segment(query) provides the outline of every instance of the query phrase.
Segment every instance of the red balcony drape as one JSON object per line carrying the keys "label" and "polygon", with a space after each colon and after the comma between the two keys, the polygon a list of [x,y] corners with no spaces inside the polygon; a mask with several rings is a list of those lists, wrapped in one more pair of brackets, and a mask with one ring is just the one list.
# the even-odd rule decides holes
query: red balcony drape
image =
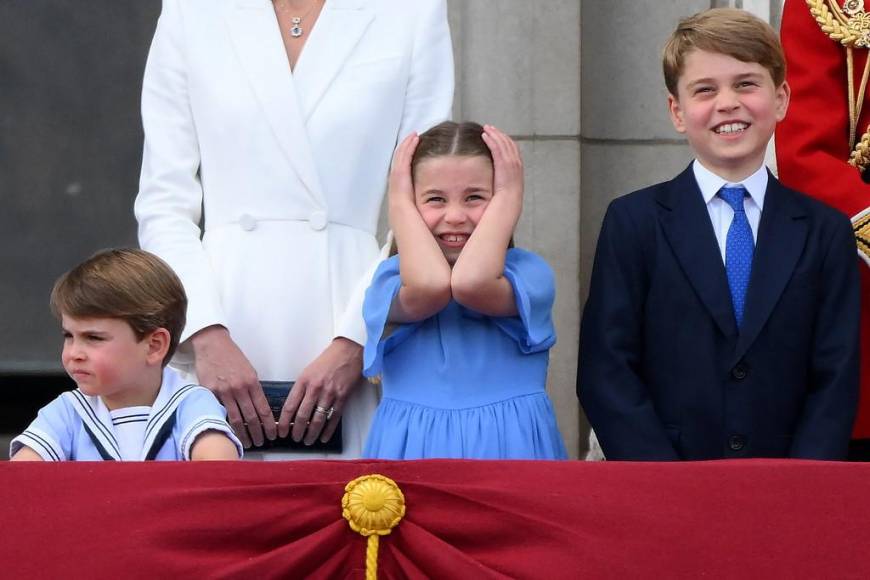
{"label": "red balcony drape", "polygon": [[136,463],[0,464],[0,523],[0,578],[362,578],[366,540],[352,531],[340,514],[345,484],[362,474],[379,473],[394,479],[406,497],[407,515],[391,535],[381,538],[378,567],[381,578],[698,578],[870,577],[870,465],[772,460],[670,463],[488,462],[442,460],[402,462]]}

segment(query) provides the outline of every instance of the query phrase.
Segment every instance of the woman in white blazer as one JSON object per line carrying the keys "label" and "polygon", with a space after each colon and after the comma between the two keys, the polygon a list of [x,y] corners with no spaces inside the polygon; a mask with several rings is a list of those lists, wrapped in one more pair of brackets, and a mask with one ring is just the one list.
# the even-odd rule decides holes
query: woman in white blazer
{"label": "woman in white blazer", "polygon": [[[328,439],[342,415],[343,457],[358,458],[376,402],[374,387],[360,382],[361,346],[366,338],[360,310],[367,273],[379,257],[375,234],[391,156],[396,143],[411,131],[421,131],[449,117],[453,94],[453,60],[444,0],[273,0],[165,0],[144,73],[142,109],[145,140],[139,193],[135,205],[141,246],[163,257],[178,273],[189,296],[188,322],[175,364],[196,372],[200,382],[214,390],[227,408],[230,422],[246,445],[273,438],[294,420],[293,439]],[[258,380],[296,381],[277,428]]]}

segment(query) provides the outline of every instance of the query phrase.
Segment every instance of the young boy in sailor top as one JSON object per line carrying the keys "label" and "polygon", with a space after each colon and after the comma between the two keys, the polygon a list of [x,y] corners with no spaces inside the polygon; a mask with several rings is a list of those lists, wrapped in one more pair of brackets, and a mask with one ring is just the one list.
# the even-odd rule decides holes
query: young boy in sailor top
{"label": "young boy in sailor top", "polygon": [[184,381],[166,365],[175,351],[185,320],[187,300],[179,279],[162,260],[144,251],[132,249],[102,251],[59,278],[51,293],[51,308],[63,327],[62,365],[79,387],[64,393],[41,409],[30,426],[10,443],[11,460],[222,460],[239,459],[243,447],[226,421],[226,412],[209,389]]}

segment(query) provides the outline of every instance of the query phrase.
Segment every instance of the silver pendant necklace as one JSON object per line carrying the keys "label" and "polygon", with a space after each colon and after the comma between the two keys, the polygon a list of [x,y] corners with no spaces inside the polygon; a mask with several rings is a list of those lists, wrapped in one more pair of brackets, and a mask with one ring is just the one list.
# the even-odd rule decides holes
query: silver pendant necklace
{"label": "silver pendant necklace", "polygon": [[292,25],[289,31],[290,36],[294,38],[299,38],[306,32],[302,27],[303,20],[309,16],[318,4],[320,0],[315,0],[306,13],[301,16],[295,16],[291,17],[291,23]]}

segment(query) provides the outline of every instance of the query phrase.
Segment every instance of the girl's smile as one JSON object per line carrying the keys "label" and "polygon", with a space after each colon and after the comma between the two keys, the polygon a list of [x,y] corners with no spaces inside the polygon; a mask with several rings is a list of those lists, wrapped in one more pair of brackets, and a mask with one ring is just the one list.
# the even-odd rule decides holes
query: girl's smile
{"label": "girl's smile", "polygon": [[485,156],[467,156],[447,155],[424,160],[418,164],[414,175],[416,206],[427,226],[439,244],[449,264],[453,265],[481,218],[492,197],[493,169],[491,161]]}
{"label": "girl's smile", "polygon": [[470,236],[466,234],[458,233],[442,233],[437,236],[438,238],[444,245],[454,247],[460,247],[464,245],[467,240]]}

